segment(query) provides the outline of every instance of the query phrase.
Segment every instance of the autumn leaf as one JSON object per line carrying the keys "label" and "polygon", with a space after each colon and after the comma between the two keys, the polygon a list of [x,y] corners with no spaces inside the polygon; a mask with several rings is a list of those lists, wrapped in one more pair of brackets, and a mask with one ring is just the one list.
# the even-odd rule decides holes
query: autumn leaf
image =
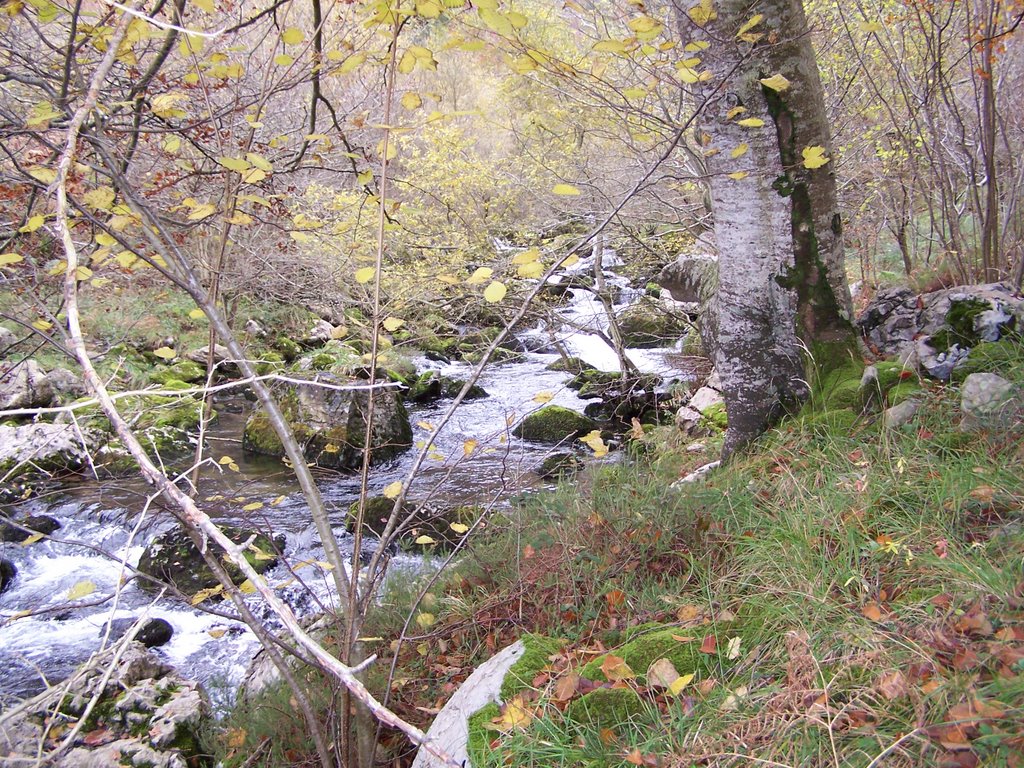
{"label": "autumn leaf", "polygon": [[482,284],[491,278],[493,271],[491,268],[483,267],[478,267],[466,281],[467,284],[472,285]]}
{"label": "autumn leaf", "polygon": [[492,281],[485,290],[483,295],[485,300],[490,303],[497,303],[503,300],[507,293],[507,288],[503,283],[496,281]]}
{"label": "autumn leaf", "polygon": [[396,480],[385,487],[382,492],[385,497],[392,500],[398,497],[401,493],[403,489],[403,484],[401,480]]}
{"label": "autumn leaf", "polygon": [[636,678],[635,674],[626,661],[622,658],[609,653],[605,658],[600,667],[603,674],[609,682],[615,682],[621,680],[626,680]]}
{"label": "autumn leaf", "polygon": [[561,183],[556,185],[552,188],[552,192],[556,195],[563,196],[577,196],[581,194],[580,190],[574,186],[569,184]]}
{"label": "autumn leaf", "polygon": [[376,274],[376,270],[375,267],[363,267],[355,272],[355,278],[357,283],[361,284],[365,284],[373,280]]}
{"label": "autumn leaf", "polygon": [[700,648],[700,652],[706,654],[712,654],[716,653],[717,644],[717,640],[716,636],[712,634],[709,634],[704,637]]}
{"label": "autumn leaf", "polygon": [[660,658],[651,663],[648,669],[645,677],[649,686],[659,688],[668,688],[680,678],[679,674],[671,660],[664,658]]}
{"label": "autumn leaf", "polygon": [[485,725],[488,729],[505,733],[526,728],[535,717],[535,710],[525,703],[521,695],[517,696],[503,706],[501,715]]}
{"label": "autumn leaf", "polygon": [[424,534],[417,537],[414,541],[415,544],[420,545],[432,545],[437,543],[436,540],[428,535]]}
{"label": "autumn leaf", "polygon": [[809,169],[815,169],[821,167],[830,162],[830,158],[825,155],[825,148],[821,146],[810,146],[803,148],[802,153],[803,159],[802,164]]}
{"label": "autumn leaf", "polygon": [[449,528],[456,533],[460,535],[464,534],[469,531],[469,526],[461,523],[454,522],[449,524]]}
{"label": "autumn leaf", "polygon": [[95,583],[89,580],[81,580],[71,587],[66,596],[67,601],[74,601],[92,594],[96,589]]}
{"label": "autumn leaf", "polygon": [[881,622],[883,619],[883,613],[879,605],[875,602],[870,602],[861,608],[861,612],[865,617],[874,622]]}
{"label": "autumn leaf", "polygon": [[764,86],[778,92],[784,91],[790,87],[791,83],[787,78],[779,73],[776,73],[770,77],[760,79],[760,83]]}

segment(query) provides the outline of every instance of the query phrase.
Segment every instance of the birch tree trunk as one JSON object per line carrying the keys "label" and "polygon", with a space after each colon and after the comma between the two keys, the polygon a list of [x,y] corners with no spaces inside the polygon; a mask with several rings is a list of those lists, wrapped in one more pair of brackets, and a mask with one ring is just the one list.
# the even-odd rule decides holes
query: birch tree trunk
{"label": "birch tree trunk", "polygon": [[681,36],[699,60],[681,64],[680,78],[692,81],[706,102],[697,135],[705,150],[719,256],[718,335],[715,362],[722,380],[729,422],[723,453],[725,459],[768,428],[780,415],[804,402],[809,393],[807,363],[825,371],[847,362],[855,347],[833,162],[817,163],[832,156],[823,92],[801,0],[706,0],[698,4],[677,6]]}

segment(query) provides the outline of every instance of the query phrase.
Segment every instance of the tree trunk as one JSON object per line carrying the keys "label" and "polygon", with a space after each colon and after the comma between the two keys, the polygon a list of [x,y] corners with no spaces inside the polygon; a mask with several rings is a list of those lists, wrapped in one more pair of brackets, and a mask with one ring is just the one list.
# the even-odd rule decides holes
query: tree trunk
{"label": "tree trunk", "polygon": [[[729,425],[722,456],[728,457],[770,426],[784,412],[799,405],[809,394],[804,354],[817,371],[827,371],[847,362],[855,345],[827,117],[816,61],[800,0],[727,0],[682,9],[679,15],[684,39],[699,38],[709,43],[700,65],[711,77],[698,83],[706,102],[699,131],[708,159],[708,183],[713,204],[719,259],[719,331],[715,362],[723,382]],[[817,168],[806,168],[805,158],[819,155],[831,160]]]}

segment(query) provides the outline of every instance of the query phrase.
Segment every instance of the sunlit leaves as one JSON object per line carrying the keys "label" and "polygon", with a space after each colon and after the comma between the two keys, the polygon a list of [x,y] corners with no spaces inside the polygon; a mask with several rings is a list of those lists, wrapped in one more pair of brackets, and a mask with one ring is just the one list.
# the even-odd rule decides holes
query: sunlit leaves
{"label": "sunlit leaves", "polygon": [[663,30],[663,25],[647,15],[641,15],[630,20],[627,25],[639,41],[649,41],[660,35]]}
{"label": "sunlit leaves", "polygon": [[538,261],[535,261],[519,266],[517,270],[517,276],[527,279],[533,279],[540,278],[545,271],[542,263]]}
{"label": "sunlit leaves", "polygon": [[700,3],[688,9],[687,14],[694,23],[702,27],[717,18],[717,12],[714,8],[713,0],[701,0]]}
{"label": "sunlit leaves", "polygon": [[297,45],[305,40],[305,35],[303,31],[296,27],[290,27],[285,29],[280,36],[281,41],[286,45]]}
{"label": "sunlit leaves", "polygon": [[240,158],[222,157],[218,157],[217,162],[224,167],[235,172],[242,173],[250,168],[250,164],[244,159]]}
{"label": "sunlit leaves", "polygon": [[188,98],[185,94],[177,92],[169,92],[171,93],[160,94],[152,98],[150,106],[153,113],[157,116],[166,119],[174,117],[184,117],[186,113],[175,105]]}
{"label": "sunlit leaves", "polygon": [[0,254],[0,267],[4,267],[19,263],[23,261],[24,257],[17,253],[10,252],[6,253]]}
{"label": "sunlit leaves", "polygon": [[605,52],[617,54],[625,54],[627,50],[626,44],[623,41],[614,39],[600,41],[593,46],[593,50],[596,52]]}
{"label": "sunlit leaves", "polygon": [[469,530],[469,526],[461,523],[453,522],[449,524],[449,528],[456,533],[460,535],[467,533]]}
{"label": "sunlit leaves", "polygon": [[737,33],[736,37],[741,40],[751,43],[756,43],[764,34],[751,31],[763,21],[763,14],[756,14],[742,25]]}
{"label": "sunlit leaves", "polygon": [[428,535],[424,534],[417,537],[414,541],[415,544],[420,545],[428,545],[437,544],[436,540]]}
{"label": "sunlit leaves", "polygon": [[802,153],[803,160],[802,163],[805,167],[812,170],[823,166],[829,162],[831,158],[825,155],[825,148],[821,146],[810,146],[803,148]]}
{"label": "sunlit leaves", "polygon": [[188,215],[187,218],[192,221],[199,221],[213,215],[217,210],[215,205],[208,203],[201,204],[196,204]]}
{"label": "sunlit leaves", "polygon": [[485,290],[483,295],[485,300],[490,303],[496,303],[502,301],[506,295],[507,289],[503,283],[496,281],[492,281]]}
{"label": "sunlit leaves", "polygon": [[43,101],[34,104],[29,113],[25,123],[26,127],[35,129],[48,127],[50,121],[63,115],[49,102]]}
{"label": "sunlit leaves", "polygon": [[607,455],[609,451],[601,436],[600,430],[593,430],[579,439],[590,448],[594,453],[595,458],[601,458]]}
{"label": "sunlit leaves", "polygon": [[32,216],[27,220],[26,224],[19,229],[19,232],[26,233],[32,233],[42,227],[45,222],[45,218],[42,214],[37,214]]}
{"label": "sunlit leaves", "polygon": [[515,33],[515,27],[511,20],[504,14],[496,10],[488,8],[479,8],[478,13],[481,21],[490,29],[500,35],[506,37],[512,37]]}
{"label": "sunlit leaves", "polygon": [[403,487],[402,481],[396,480],[385,487],[382,492],[385,497],[392,500],[397,498],[402,493]]}
{"label": "sunlit leaves", "polygon": [[358,269],[355,273],[356,282],[360,284],[365,284],[373,280],[376,274],[376,268],[371,266],[369,267],[365,267]]}
{"label": "sunlit leaves", "polygon": [[35,179],[45,184],[52,184],[56,179],[56,171],[53,169],[40,166],[34,166],[28,170],[29,175]]}
{"label": "sunlit leaves", "polygon": [[469,439],[464,442],[463,447],[463,453],[464,457],[468,457],[472,455],[478,447],[479,443],[476,439]]}
{"label": "sunlit leaves", "polygon": [[501,715],[494,718],[488,723],[483,724],[485,728],[505,733],[526,728],[535,717],[535,709],[528,706],[521,695],[517,695],[503,706]]}
{"label": "sunlit leaves", "polygon": [[759,82],[764,86],[778,92],[784,91],[790,87],[791,83],[786,77],[779,73],[777,73],[768,78],[762,78]]}
{"label": "sunlit leaves", "polygon": [[745,143],[741,143],[741,144],[734,148],[730,153],[731,158],[735,159],[740,157],[747,153],[749,149],[749,144]]}
{"label": "sunlit leaves", "polygon": [[552,193],[561,196],[577,196],[581,194],[580,190],[575,186],[565,183],[558,183],[552,189]]}
{"label": "sunlit leaves", "polygon": [[743,127],[750,128],[759,128],[764,126],[765,122],[763,119],[754,117],[740,119],[737,124]]}
{"label": "sunlit leaves", "polygon": [[478,267],[466,281],[467,284],[472,285],[482,284],[489,280],[493,274],[493,270],[491,268],[483,267]]}
{"label": "sunlit leaves", "polygon": [[66,598],[69,601],[77,600],[92,594],[96,589],[95,583],[89,580],[82,580],[73,585],[67,593]]}
{"label": "sunlit leaves", "polygon": [[401,97],[400,104],[407,110],[412,111],[420,108],[423,102],[421,97],[418,93],[412,92],[408,92]]}

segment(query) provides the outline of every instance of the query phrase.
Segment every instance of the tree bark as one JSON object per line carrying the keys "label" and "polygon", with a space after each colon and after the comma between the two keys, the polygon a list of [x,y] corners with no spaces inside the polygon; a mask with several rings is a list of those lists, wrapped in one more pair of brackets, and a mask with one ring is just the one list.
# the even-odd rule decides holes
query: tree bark
{"label": "tree bark", "polygon": [[[722,457],[727,458],[769,427],[781,414],[800,405],[810,393],[805,363],[825,371],[846,363],[855,346],[834,175],[834,161],[812,169],[804,166],[804,148],[820,147],[825,157],[833,158],[821,83],[800,0],[726,0],[712,4],[678,7],[683,38],[708,44],[694,70],[705,77],[697,85],[707,102],[697,134],[705,150],[719,256],[719,330],[715,362],[722,380],[729,421]],[[762,83],[777,74],[786,78],[780,88]]]}

